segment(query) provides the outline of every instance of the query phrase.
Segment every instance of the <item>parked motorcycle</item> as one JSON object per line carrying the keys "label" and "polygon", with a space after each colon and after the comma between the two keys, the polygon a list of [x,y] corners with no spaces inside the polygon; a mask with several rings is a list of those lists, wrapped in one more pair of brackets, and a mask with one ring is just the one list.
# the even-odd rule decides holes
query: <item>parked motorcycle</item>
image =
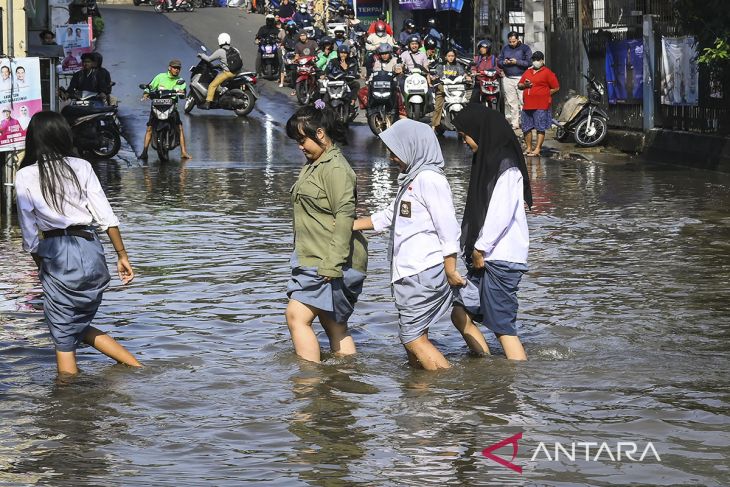
{"label": "parked motorcycle", "polygon": [[378,71],[373,73],[368,85],[368,91],[367,116],[368,124],[372,132],[377,135],[391,126],[398,118],[397,113],[398,107],[394,95],[398,88],[394,73],[387,71]]}
{"label": "parked motorcycle", "polygon": [[280,63],[278,51],[279,49],[279,43],[277,38],[273,36],[269,36],[259,42],[258,49],[261,54],[261,72],[266,80],[274,80],[279,77]]}
{"label": "parked motorcycle", "polygon": [[194,11],[192,0],[173,0],[173,7],[171,10],[168,6],[167,0],[153,0],[154,4],[154,8],[155,12],[160,13],[165,13],[171,11],[181,11],[190,12]]}
{"label": "parked motorcycle", "polygon": [[67,93],[72,100],[70,104],[62,109],[61,113],[70,125],[72,130],[74,145],[81,154],[89,154],[97,158],[111,158],[117,154],[121,145],[121,125],[117,116],[118,106],[108,106],[101,102],[98,93],[82,92],[80,93]]}
{"label": "parked motorcycle", "polygon": [[357,114],[357,106],[351,103],[353,95],[347,83],[355,78],[342,72],[335,74],[331,75],[324,79],[320,80],[320,92],[323,96],[325,102],[335,113],[337,119],[346,124],[353,120]]}
{"label": "parked motorcycle", "polygon": [[[178,99],[185,95],[173,90],[157,90],[155,91],[149,91],[148,95],[151,100],[152,106],[152,121],[151,125],[152,133],[152,137],[151,142],[153,147],[157,152],[160,161],[165,162],[169,159],[169,152],[177,147],[180,143],[179,114],[177,108]],[[149,84],[139,84],[140,89],[149,90]],[[185,84],[181,78],[176,84]]]}
{"label": "parked motorcycle", "polygon": [[307,105],[311,103],[318,91],[317,78],[317,69],[315,64],[316,56],[305,56],[298,59],[297,63],[297,77],[295,85],[295,89],[298,101],[301,105]]}
{"label": "parked motorcycle", "polygon": [[465,76],[461,75],[454,78],[444,78],[438,82],[442,84],[444,92],[444,101],[441,120],[441,125],[437,129],[441,134],[447,130],[453,131],[455,128],[453,124],[453,120],[460,111],[466,106],[467,100],[466,94],[467,88]]}
{"label": "parked motorcycle", "polygon": [[407,116],[412,119],[418,121],[426,114],[426,105],[428,89],[428,84],[425,71],[421,66],[416,65],[405,77],[403,93]]}
{"label": "parked motorcycle", "polygon": [[483,104],[489,108],[497,110],[499,109],[499,102],[501,94],[500,81],[496,68],[494,69],[487,69],[476,73],[476,82],[480,89],[479,94],[479,103]]}
{"label": "parked motorcycle", "polygon": [[[259,96],[254,86],[257,82],[254,72],[241,72],[220,85],[215,94],[215,98],[210,105],[210,109],[216,109],[233,110],[237,116],[246,116],[253,110],[256,100]],[[220,69],[211,63],[201,59],[199,63],[191,68],[190,88],[184,104],[184,110],[187,115],[197,106],[202,105],[206,100],[208,86],[215,77]]]}
{"label": "parked motorcycle", "polygon": [[577,144],[584,147],[592,147],[602,143],[607,134],[609,117],[606,111],[599,106],[602,101],[605,90],[604,86],[591,74],[590,76],[582,75],[587,79],[589,84],[588,89],[589,93],[588,97],[580,95],[573,96],[566,101],[561,108],[554,122],[557,126],[556,139],[562,142],[566,140],[572,135]]}

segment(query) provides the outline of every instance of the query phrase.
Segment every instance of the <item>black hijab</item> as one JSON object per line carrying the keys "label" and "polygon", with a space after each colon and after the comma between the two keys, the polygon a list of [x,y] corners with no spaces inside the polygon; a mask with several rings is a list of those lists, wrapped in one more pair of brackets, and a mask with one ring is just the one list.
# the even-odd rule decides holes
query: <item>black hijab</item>
{"label": "black hijab", "polygon": [[461,246],[467,263],[471,262],[471,255],[486,217],[488,207],[497,181],[500,175],[509,168],[516,167],[522,172],[524,187],[524,200],[531,209],[532,199],[529,177],[521,146],[514,132],[502,114],[481,104],[469,103],[455,118],[453,123],[457,130],[471,137],[478,145],[478,150],[473,156],[471,172],[461,231]]}

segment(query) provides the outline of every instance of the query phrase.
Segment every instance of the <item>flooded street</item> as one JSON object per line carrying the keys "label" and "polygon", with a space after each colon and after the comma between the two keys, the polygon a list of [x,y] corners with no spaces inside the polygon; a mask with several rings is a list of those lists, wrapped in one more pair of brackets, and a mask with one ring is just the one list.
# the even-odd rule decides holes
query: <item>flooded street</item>
{"label": "flooded street", "polygon": [[[410,368],[398,339],[397,316],[389,290],[385,234],[368,233],[370,262],[363,294],[350,323],[359,353],[350,359],[327,357],[321,365],[306,364],[295,357],[284,317],[292,231],[289,190],[304,159],[282,128],[294,106],[273,96],[263,100],[248,120],[198,112],[186,121],[193,161],[143,164],[131,159],[96,163],[96,170],[122,225],[123,235],[137,278],[125,288],[114,277],[94,324],[118,339],[147,366],[139,371],[116,365],[89,347],[79,350],[80,375],[69,384],[56,383],[53,348],[42,318],[41,290],[30,257],[23,253],[17,220],[3,221],[0,236],[0,485],[217,485],[335,486],[676,485],[730,485],[730,317],[730,175],[671,166],[534,159],[529,163],[535,204],[527,219],[531,231],[530,270],[520,286],[520,334],[530,361],[508,363],[493,335],[487,335],[494,357],[472,358],[446,315],[429,334],[455,368],[433,374]],[[350,129],[352,143],[344,149],[358,177],[359,216],[383,207],[395,194],[396,171],[386,159],[383,145],[362,125]],[[470,153],[450,134],[442,147],[460,221],[468,182]],[[514,462],[523,469],[521,474],[483,456],[482,449],[522,432]],[[554,458],[556,441],[569,450],[572,443],[595,442],[588,459],[579,445],[575,459]],[[619,441],[636,443],[635,461],[615,458]],[[495,452],[508,463],[513,455],[510,445]],[[650,441],[658,454],[639,458]],[[108,263],[114,264],[114,252],[104,236]],[[604,441],[610,450],[594,456]],[[327,339],[317,323],[321,344]]]}

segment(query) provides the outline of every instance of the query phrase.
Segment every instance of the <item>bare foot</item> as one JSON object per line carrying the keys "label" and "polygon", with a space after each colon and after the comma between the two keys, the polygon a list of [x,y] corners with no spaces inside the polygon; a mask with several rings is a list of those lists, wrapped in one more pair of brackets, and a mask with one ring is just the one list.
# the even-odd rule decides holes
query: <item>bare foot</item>
{"label": "bare foot", "polygon": [[192,157],[187,153],[183,153],[182,155],[181,153],[181,158],[184,159],[191,159]]}

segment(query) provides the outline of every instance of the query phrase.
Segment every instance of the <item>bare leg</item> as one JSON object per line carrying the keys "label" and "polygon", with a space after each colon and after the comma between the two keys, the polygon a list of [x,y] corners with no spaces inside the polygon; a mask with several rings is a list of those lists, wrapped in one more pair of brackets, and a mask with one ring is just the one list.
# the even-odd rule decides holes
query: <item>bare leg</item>
{"label": "bare leg", "polygon": [[526,148],[526,155],[531,155],[532,153],[532,130],[530,130],[524,134],[525,138]]}
{"label": "bare leg", "polygon": [[181,158],[184,159],[189,159],[191,158],[187,151],[185,139],[184,132],[182,124],[179,126],[180,134]]}
{"label": "bare leg", "polygon": [[90,326],[83,339],[83,341],[114,360],[123,364],[135,367],[143,366],[138,362],[134,356],[115,340],[111,337],[103,332]]}
{"label": "bare leg", "polygon": [[338,356],[352,355],[356,353],[356,349],[354,341],[349,332],[346,324],[342,324],[337,322],[324,312],[320,312],[318,316],[321,323],[328,337],[330,344],[330,349]]}
{"label": "bare leg", "polygon": [[147,151],[149,146],[151,142],[152,134],[152,130],[151,126],[148,126],[145,133],[144,140],[143,150],[141,155],[141,159],[147,159]]}
{"label": "bare leg", "polygon": [[501,335],[497,335],[498,338],[505,352],[507,359],[522,361],[527,360],[527,356],[521,342],[517,336]]}
{"label": "bare leg", "polygon": [[533,154],[539,156],[541,151],[541,148],[545,139],[545,133],[543,132],[537,132],[537,136],[536,147],[534,151],[533,150]]}
{"label": "bare leg", "polygon": [[409,351],[407,347],[404,346],[405,349],[407,354],[409,364],[413,367],[415,368],[420,367],[420,364],[417,358],[413,353]]}
{"label": "bare leg", "polygon": [[78,374],[78,370],[77,366],[75,353],[74,351],[68,352],[64,352],[56,351],[57,366],[58,376],[65,376],[74,375]]}
{"label": "bare leg", "polygon": [[467,345],[472,352],[482,355],[486,355],[490,354],[489,348],[484,336],[463,307],[459,306],[454,306],[452,310],[451,319],[453,324],[462,335]]}
{"label": "bare leg", "polygon": [[285,313],[287,323],[297,355],[306,360],[313,362],[320,362],[320,347],[315,333],[312,328],[312,323],[317,314],[313,308],[295,300],[290,300]]}
{"label": "bare leg", "polygon": [[429,370],[433,370],[450,368],[450,364],[448,362],[438,349],[431,343],[426,335],[422,335],[417,339],[405,344],[406,351],[412,353],[424,369]]}

